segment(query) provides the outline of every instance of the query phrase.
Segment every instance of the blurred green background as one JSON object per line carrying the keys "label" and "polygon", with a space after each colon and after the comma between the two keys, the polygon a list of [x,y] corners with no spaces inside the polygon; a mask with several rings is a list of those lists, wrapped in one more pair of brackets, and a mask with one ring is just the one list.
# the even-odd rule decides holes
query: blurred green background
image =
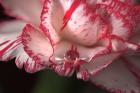
{"label": "blurred green background", "polygon": [[54,72],[47,70],[42,71],[32,74],[27,73],[23,70],[19,70],[14,63],[14,60],[13,60],[6,63],[0,62],[0,93],[110,93],[97,87],[89,82],[85,82],[81,80],[76,79],[76,76],[73,75],[72,77],[63,77],[59,76]]}
{"label": "blurred green background", "polygon": [[39,82],[37,82],[37,86],[36,84],[35,88],[32,93],[108,93],[104,91],[100,89],[99,89],[93,85],[88,82],[85,82],[81,80],[77,80],[75,76],[69,78],[63,77],[61,77],[50,71],[46,71],[48,72],[42,72],[40,75]]}

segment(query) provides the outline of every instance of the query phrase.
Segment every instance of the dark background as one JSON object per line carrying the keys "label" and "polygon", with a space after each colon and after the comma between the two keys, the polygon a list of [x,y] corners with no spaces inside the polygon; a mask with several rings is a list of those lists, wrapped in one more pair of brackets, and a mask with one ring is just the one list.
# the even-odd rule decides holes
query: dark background
{"label": "dark background", "polygon": [[[27,73],[23,70],[20,70],[15,66],[14,59],[10,61],[5,63],[6,62],[0,62],[0,93],[110,93],[97,87],[89,82],[85,82],[81,80],[77,80],[75,76],[69,78],[63,77],[58,76],[56,73],[49,71],[42,71],[32,74]],[[0,21],[11,20],[15,18],[13,18],[8,16],[2,11],[4,10],[0,5]],[[140,0],[139,1],[140,3]]]}

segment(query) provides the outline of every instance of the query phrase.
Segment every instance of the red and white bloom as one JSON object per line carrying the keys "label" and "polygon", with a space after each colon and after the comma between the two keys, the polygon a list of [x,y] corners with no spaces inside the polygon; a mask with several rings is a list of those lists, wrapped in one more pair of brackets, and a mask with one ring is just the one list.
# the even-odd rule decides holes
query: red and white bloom
{"label": "red and white bloom", "polygon": [[6,61],[16,57],[16,65],[20,68],[24,67],[26,71],[32,73],[38,71],[42,69],[52,69],[57,73],[62,76],[71,76],[75,71],[78,79],[89,80],[96,84],[105,88],[115,93],[140,93],[140,60],[139,56],[140,48],[140,34],[139,30],[140,22],[140,6],[136,4],[134,0],[1,0],[1,4],[6,8],[6,13],[12,16],[16,17],[16,20],[4,22],[0,23],[0,61]]}

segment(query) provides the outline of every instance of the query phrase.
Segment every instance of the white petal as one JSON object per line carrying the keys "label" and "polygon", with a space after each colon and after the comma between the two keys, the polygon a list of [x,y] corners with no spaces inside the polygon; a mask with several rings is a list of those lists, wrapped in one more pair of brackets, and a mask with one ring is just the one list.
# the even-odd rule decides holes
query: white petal
{"label": "white petal", "polygon": [[104,2],[101,0],[97,0],[97,5],[98,3],[100,8],[97,8],[97,10],[103,19],[107,21],[110,26],[109,28],[109,32],[111,35],[115,35],[120,37],[124,39],[124,40],[128,40],[128,39],[132,34],[134,31],[137,24],[138,19],[139,20],[138,16],[139,18],[139,13],[136,12],[138,12],[136,8],[133,7],[132,2],[128,2],[132,0],[122,0],[118,1],[112,0],[105,0]]}
{"label": "white petal", "polygon": [[51,1],[46,0],[44,4],[43,11],[42,9],[41,22],[41,27],[44,32],[46,32],[50,39],[51,39],[52,43],[56,43],[58,42],[60,38],[58,36],[58,32],[60,29],[63,21],[61,20],[63,20],[64,10],[60,1],[62,0],[49,0]]}
{"label": "white petal", "polygon": [[99,18],[94,11],[95,10],[88,7],[89,5],[83,1],[77,0],[77,1],[75,0],[72,4],[68,11],[65,14],[63,21],[62,31],[59,32],[61,33],[64,38],[72,41],[83,45],[87,45],[87,46],[95,44],[97,41],[98,34],[99,30],[99,28],[101,28],[100,20]]}
{"label": "white petal", "polygon": [[94,55],[93,54],[92,60],[88,63],[87,63],[82,66],[81,67],[80,69],[81,71],[84,70],[88,71],[89,74],[94,75],[104,68],[105,68],[110,64],[117,58],[119,58],[117,57],[121,54],[119,53],[111,53],[107,51],[109,50],[105,49],[103,49],[99,51]]}
{"label": "white petal", "polygon": [[92,82],[95,83],[95,84],[107,89],[108,90],[114,93],[140,93],[140,85],[139,81],[140,81],[137,77],[135,77],[133,73],[132,74],[126,66],[124,62],[120,60],[118,60],[114,62],[109,66],[97,74],[96,75],[96,76],[91,77]]}
{"label": "white petal", "polygon": [[[60,38],[57,36],[59,35],[63,38],[77,43],[77,42],[81,44],[91,45],[95,43],[97,39],[97,33],[99,25],[99,20],[98,18],[94,19],[95,17],[92,16],[92,12],[90,11],[90,13],[86,15],[86,10],[83,9],[86,8],[87,8],[83,1],[77,0],[78,1],[70,0],[65,0],[63,4],[62,1],[64,0],[57,1],[53,0],[49,2],[45,1],[47,2],[44,4],[42,15],[42,30],[46,30],[46,32],[48,31],[52,40],[54,43],[58,42]],[[92,20],[96,20],[94,22],[90,21]],[[90,10],[89,7],[87,11],[89,11]],[[81,20],[80,22],[78,21]]]}

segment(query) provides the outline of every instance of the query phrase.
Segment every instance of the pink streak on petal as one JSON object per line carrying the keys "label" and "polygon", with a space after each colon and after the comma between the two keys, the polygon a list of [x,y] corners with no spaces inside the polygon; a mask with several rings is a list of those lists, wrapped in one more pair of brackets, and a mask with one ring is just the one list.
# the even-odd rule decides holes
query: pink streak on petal
{"label": "pink streak on petal", "polygon": [[73,13],[83,0],[74,0],[74,1],[70,8],[65,14],[64,18],[63,19],[63,25],[61,29],[63,32],[63,30],[67,24],[71,17]]}

